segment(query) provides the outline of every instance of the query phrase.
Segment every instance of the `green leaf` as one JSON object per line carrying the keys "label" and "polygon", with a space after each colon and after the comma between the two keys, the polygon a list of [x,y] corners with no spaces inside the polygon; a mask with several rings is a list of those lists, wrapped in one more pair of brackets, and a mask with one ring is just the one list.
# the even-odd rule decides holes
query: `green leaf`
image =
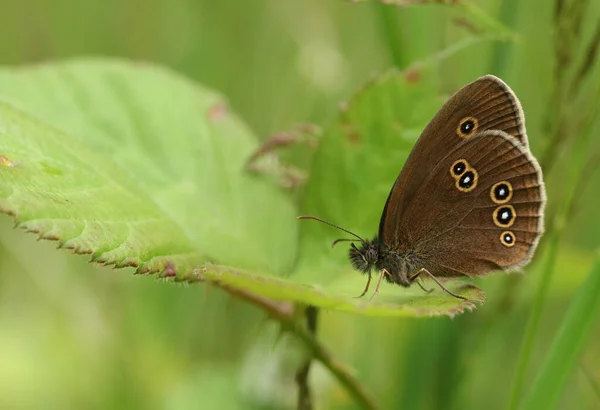
{"label": "green leaf", "polygon": [[0,129],[1,153],[12,165],[1,168],[0,207],[15,216],[20,227],[40,233],[43,238],[60,240],[60,246],[92,255],[93,260],[118,266],[135,266],[139,272],[183,273],[210,261],[275,273],[289,272],[294,257],[296,228],[294,205],[279,190],[242,172],[244,161],[257,146],[254,136],[227,108],[223,97],[169,71],[148,65],[106,61],[78,61],[69,63],[0,71]]}
{"label": "green leaf", "polygon": [[[311,221],[302,221],[300,254],[296,266],[298,213],[290,197],[264,179],[245,172],[244,163],[258,145],[254,136],[227,108],[224,98],[167,70],[150,65],[101,60],[87,60],[0,71],[0,209],[15,216],[17,225],[76,252],[91,254],[94,261],[121,267],[132,266],[140,273],[153,273],[183,281],[211,280],[271,298],[297,301],[322,307],[375,315],[455,315],[474,304],[451,297],[437,288],[432,294],[385,284],[374,302],[352,298],[363,291],[366,278],[351,269],[343,249],[331,249],[329,245],[339,232]],[[426,72],[392,73],[375,81],[352,99],[325,136],[312,164],[312,177],[306,188],[301,210],[323,216],[362,233],[373,234],[389,189],[417,137],[440,104],[433,78],[419,79]],[[463,282],[447,283],[447,287],[475,301],[483,301],[483,291]]]}
{"label": "green leaf", "polygon": [[591,328],[595,324],[600,311],[600,259],[598,259],[592,267],[585,282],[581,286],[570,305],[558,333],[553,341],[546,359],[535,380],[531,390],[524,400],[519,408],[524,410],[535,409],[550,409],[555,408],[566,383],[570,376],[577,362],[582,349],[588,341]]}

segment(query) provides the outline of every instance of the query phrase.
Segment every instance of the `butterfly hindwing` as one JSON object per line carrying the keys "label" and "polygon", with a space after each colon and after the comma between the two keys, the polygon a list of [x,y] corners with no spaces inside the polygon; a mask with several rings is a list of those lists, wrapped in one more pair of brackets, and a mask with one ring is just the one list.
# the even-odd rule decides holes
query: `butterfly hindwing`
{"label": "butterfly hindwing", "polygon": [[[414,193],[396,228],[396,243],[386,243],[391,248],[413,252],[428,270],[437,276],[480,275],[499,268],[509,269],[521,266],[529,260],[543,231],[543,213],[546,200],[541,169],[527,148],[516,139],[503,131],[486,131],[458,144],[442,158]],[[427,225],[418,221],[431,221]]]}

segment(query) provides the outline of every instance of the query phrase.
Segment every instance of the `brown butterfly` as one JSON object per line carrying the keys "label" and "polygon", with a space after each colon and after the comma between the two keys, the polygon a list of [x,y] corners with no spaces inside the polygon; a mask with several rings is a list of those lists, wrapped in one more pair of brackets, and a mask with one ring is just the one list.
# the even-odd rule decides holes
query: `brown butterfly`
{"label": "brown butterfly", "polygon": [[542,171],[529,149],[521,103],[509,86],[495,76],[486,75],[463,87],[448,100],[426,127],[413,148],[387,199],[380,222],[378,236],[371,240],[365,240],[345,229],[313,216],[300,216],[299,219],[315,219],[333,226],[359,238],[337,240],[359,242],[359,246],[352,244],[348,255],[354,268],[368,275],[368,281],[361,297],[367,293],[374,269],[380,272],[378,283],[371,299],[378,293],[382,280],[409,288],[415,281],[424,289],[417,279],[425,274],[452,296],[465,299],[446,288],[438,279],[485,275],[494,270],[515,270],[527,264],[531,259],[543,232],[543,218],[546,199]]}

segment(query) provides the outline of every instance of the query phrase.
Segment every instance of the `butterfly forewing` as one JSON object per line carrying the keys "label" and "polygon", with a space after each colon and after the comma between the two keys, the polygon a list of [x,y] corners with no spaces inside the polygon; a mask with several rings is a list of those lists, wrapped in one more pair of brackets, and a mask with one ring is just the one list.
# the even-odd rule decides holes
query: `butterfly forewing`
{"label": "butterfly forewing", "polygon": [[380,241],[397,242],[400,234],[398,227],[406,208],[415,197],[415,193],[423,183],[431,171],[447,153],[463,142],[486,130],[497,130],[502,131],[515,138],[524,147],[528,146],[524,117],[520,102],[510,88],[502,80],[488,74],[467,85],[450,97],[421,134],[394,185],[387,200],[380,223],[379,234]]}

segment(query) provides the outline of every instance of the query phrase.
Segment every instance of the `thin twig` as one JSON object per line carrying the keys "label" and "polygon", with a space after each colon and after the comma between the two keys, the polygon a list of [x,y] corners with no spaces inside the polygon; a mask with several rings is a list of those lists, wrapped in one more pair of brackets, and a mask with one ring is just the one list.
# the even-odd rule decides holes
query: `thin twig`
{"label": "thin twig", "polygon": [[346,389],[358,405],[365,409],[370,410],[378,409],[374,399],[366,390],[353,374],[351,369],[331,355],[329,351],[316,339],[314,335],[303,326],[298,326],[293,314],[293,305],[289,302],[277,302],[245,290],[234,287],[218,281],[212,282],[213,283],[229,293],[254,305],[265,311],[274,319],[280,322],[283,329],[291,332],[302,341],[309,352],[312,353],[312,357],[322,363]]}
{"label": "thin twig", "polygon": [[[312,360],[310,355],[301,365],[296,374],[296,381],[298,385],[298,402],[297,406],[298,410],[313,410],[313,399],[309,384],[308,377]],[[318,316],[318,308],[314,306],[309,306],[305,309],[306,325],[308,332],[314,336],[316,335]]]}

